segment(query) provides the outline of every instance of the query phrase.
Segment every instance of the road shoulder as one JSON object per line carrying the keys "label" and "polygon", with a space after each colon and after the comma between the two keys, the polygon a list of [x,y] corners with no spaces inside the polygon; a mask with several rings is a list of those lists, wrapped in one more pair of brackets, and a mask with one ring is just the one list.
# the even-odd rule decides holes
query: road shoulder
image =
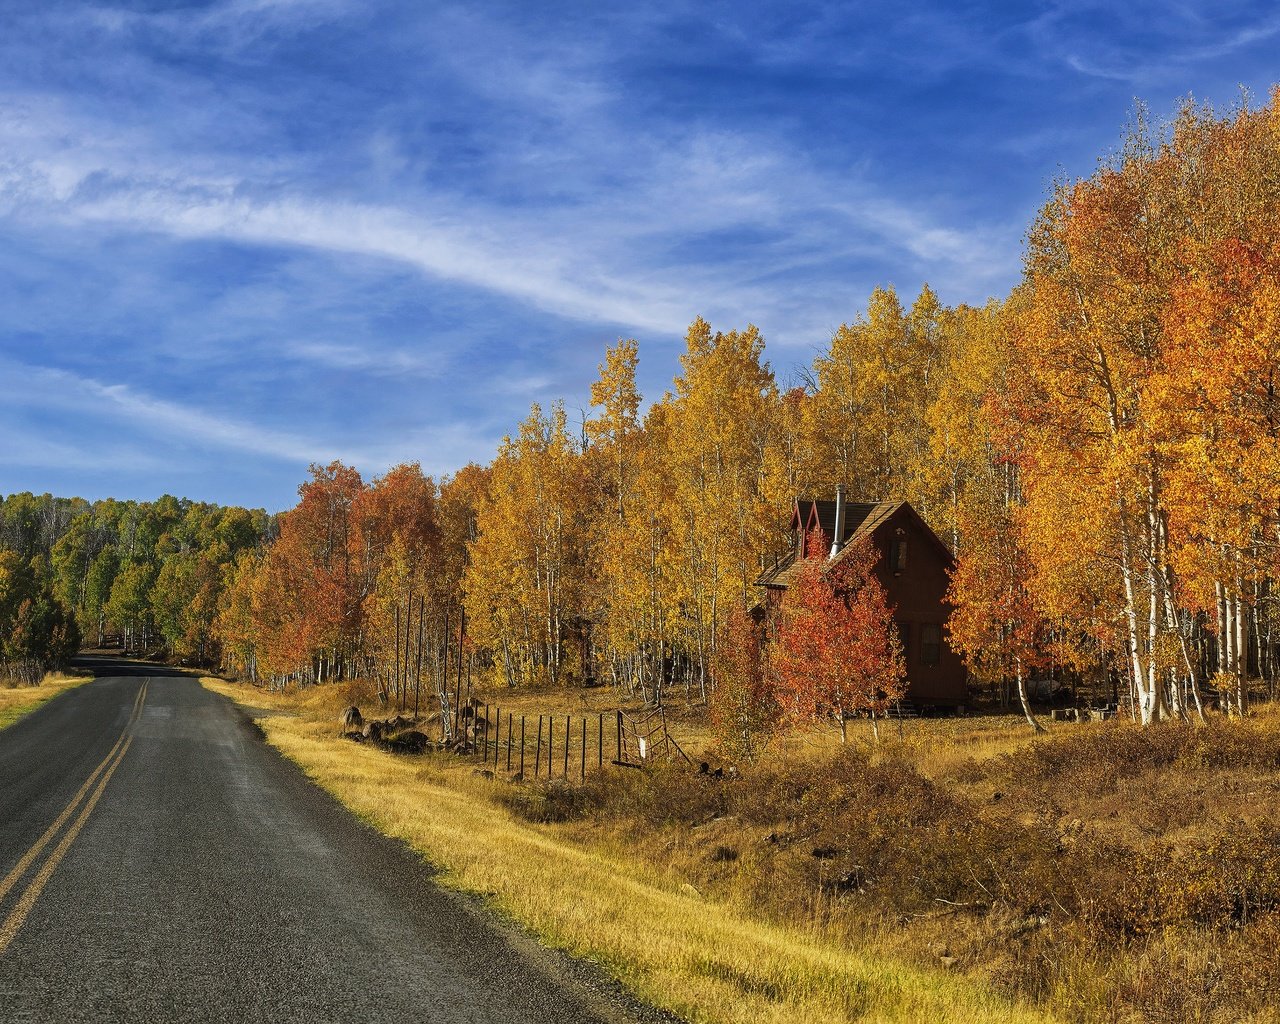
{"label": "road shoulder", "polygon": [[90,673],[48,673],[38,686],[0,687],[0,730],[7,728],[67,691],[91,681],[95,677]]}

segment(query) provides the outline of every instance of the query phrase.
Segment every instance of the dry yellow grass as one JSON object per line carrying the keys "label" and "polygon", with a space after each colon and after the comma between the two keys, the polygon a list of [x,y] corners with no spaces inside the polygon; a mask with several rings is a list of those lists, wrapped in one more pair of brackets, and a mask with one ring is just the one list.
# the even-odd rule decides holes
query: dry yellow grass
{"label": "dry yellow grass", "polygon": [[34,687],[26,686],[0,688],[0,729],[7,727],[64,691],[89,681],[93,677],[85,676],[73,676],[51,673],[46,675],[39,685]]}
{"label": "dry yellow grass", "polygon": [[554,946],[603,965],[641,999],[668,1008],[691,1022],[888,1022],[1045,1022],[1051,1017],[1010,1003],[966,978],[919,968],[869,949],[847,948],[813,933],[766,924],[698,896],[662,865],[570,837],[563,826],[540,826],[517,820],[493,796],[495,784],[473,773],[471,766],[443,758],[402,758],[337,738],[335,716],[341,696],[332,689],[285,697],[206,678],[203,685],[248,707],[269,740],[320,785],[385,834],[404,840],[444,872],[442,881],[462,891],[479,894]]}

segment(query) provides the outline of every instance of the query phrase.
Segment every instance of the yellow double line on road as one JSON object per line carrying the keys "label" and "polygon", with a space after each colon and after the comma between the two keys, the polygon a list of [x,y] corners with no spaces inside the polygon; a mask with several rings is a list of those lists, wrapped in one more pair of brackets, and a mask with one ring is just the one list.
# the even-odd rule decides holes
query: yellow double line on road
{"label": "yellow double line on road", "polygon": [[4,900],[37,860],[47,845],[56,837],[68,820],[75,814],[74,821],[22,891],[15,905],[0,925],[0,954],[4,953],[18,933],[49,879],[81,831],[102,795],[107,784],[127,752],[132,741],[131,731],[141,714],[148,685],[145,680],[135,700],[131,715],[114,747],[95,769],[52,824],[0,882],[0,901]]}

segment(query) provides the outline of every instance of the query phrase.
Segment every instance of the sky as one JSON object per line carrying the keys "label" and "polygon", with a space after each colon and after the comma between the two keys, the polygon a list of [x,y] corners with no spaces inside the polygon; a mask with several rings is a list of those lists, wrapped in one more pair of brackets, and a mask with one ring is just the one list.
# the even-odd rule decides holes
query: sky
{"label": "sky", "polygon": [[279,511],[292,505],[310,464],[341,459],[371,478],[406,460],[437,476],[489,459],[533,404],[561,399],[578,419],[607,346],[632,336],[640,342],[640,383],[647,401],[670,389],[687,325],[699,315],[721,330],[758,325],[781,384],[823,349],[839,324],[857,319],[874,287],[892,284],[909,303],[926,281],[950,306],[1004,296],[1019,279],[1023,237],[1055,178],[1087,176],[1118,144],[1139,100],[1164,119],[1188,96],[1229,109],[1246,89],[1260,102],[1280,78],[1280,13],[1273,5],[1238,3],[726,3],[451,3],[330,0],[104,3],[0,0],[0,490],[149,500],[163,493]]}

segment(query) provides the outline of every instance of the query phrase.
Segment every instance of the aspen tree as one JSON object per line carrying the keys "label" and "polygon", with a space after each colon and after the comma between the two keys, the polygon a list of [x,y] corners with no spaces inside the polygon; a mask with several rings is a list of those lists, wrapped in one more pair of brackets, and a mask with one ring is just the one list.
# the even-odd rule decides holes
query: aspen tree
{"label": "aspen tree", "polygon": [[714,332],[700,317],[689,328],[675,393],[663,401],[668,429],[665,458],[673,483],[673,499],[660,510],[672,548],[672,585],[669,598],[676,605],[689,658],[686,687],[696,680],[701,700],[706,698],[709,665],[714,655],[721,620],[729,609],[750,599],[771,517],[781,517],[781,501],[766,479],[769,447],[774,443],[779,396],[770,367],[763,360],[764,340],[753,325],[742,331]]}
{"label": "aspen tree", "polygon": [[467,612],[477,642],[499,653],[509,682],[563,681],[566,634],[572,624],[581,620],[587,542],[584,469],[578,445],[569,433],[563,403],[556,403],[547,417],[536,404],[515,438],[506,437],[492,468],[487,496],[477,511],[476,538],[469,546],[464,586]]}

